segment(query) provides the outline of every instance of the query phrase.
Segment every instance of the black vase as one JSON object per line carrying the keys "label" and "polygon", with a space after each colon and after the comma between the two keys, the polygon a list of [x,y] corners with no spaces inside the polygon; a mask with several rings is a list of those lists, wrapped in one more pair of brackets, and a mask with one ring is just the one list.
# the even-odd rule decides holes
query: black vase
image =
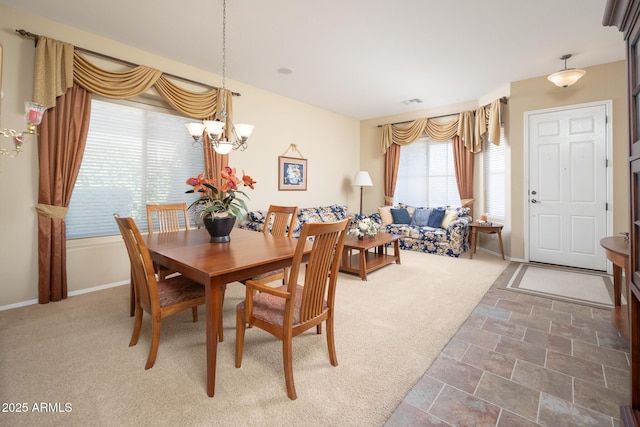
{"label": "black vase", "polygon": [[210,243],[222,243],[230,241],[230,234],[235,224],[236,219],[235,215],[230,217],[218,218],[204,217],[204,224],[208,232],[211,236]]}

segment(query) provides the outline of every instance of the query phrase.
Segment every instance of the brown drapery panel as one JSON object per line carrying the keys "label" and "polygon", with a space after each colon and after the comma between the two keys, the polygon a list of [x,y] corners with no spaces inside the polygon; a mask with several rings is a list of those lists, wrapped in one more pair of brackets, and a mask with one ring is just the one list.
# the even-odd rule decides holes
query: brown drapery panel
{"label": "brown drapery panel", "polygon": [[[40,176],[38,201],[39,303],[46,303],[67,297],[65,215],[81,162],[89,126],[91,92],[110,98],[128,99],[139,95],[152,87],[175,109],[188,116],[200,119],[207,117],[213,118],[220,113],[222,89],[194,92],[179,87],[164,76],[162,72],[145,66],[138,66],[123,72],[110,72],[96,67],[74,49],[73,45],[40,36],[36,43],[34,73],[34,100],[47,107],[40,129],[39,144],[39,158]],[[217,178],[222,167],[228,159],[228,155],[208,154],[205,148],[205,163],[207,172],[212,171],[210,176]],[[227,114],[232,118],[232,94],[228,91],[224,94]]]}
{"label": "brown drapery panel", "polygon": [[396,186],[400,155],[400,146],[395,144],[394,144],[388,148],[385,154],[384,163],[384,202],[385,206],[389,206],[393,205],[393,200]]}
{"label": "brown drapery panel", "polygon": [[64,219],[79,170],[88,133],[91,107],[91,94],[81,87],[72,86],[65,94],[57,98],[55,107],[46,111],[39,129],[38,146],[39,172],[38,214],[39,292],[39,303],[43,304],[53,301],[58,301],[67,297],[66,252],[66,229]]}
{"label": "brown drapery panel", "polygon": [[[452,142],[454,159],[454,165],[458,190],[461,199],[473,199],[474,156],[472,152],[465,147],[460,137],[456,135],[452,138]],[[473,218],[473,207],[471,204],[470,209],[470,214]]]}

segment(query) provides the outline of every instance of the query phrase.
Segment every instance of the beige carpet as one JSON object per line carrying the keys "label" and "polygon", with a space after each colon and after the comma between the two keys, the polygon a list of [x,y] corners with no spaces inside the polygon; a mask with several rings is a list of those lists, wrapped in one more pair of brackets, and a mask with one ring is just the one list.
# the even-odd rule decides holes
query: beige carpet
{"label": "beige carpet", "polygon": [[504,288],[534,295],[538,295],[549,298],[602,308],[612,308],[614,305],[613,278],[605,272],[551,265],[522,263],[513,263],[507,269],[512,273],[505,277]]}
{"label": "beige carpet", "polygon": [[[457,259],[402,250],[402,265],[391,265],[370,274],[367,282],[341,272],[337,296],[336,343],[339,367],[329,365],[325,336],[310,332],[294,340],[294,374],[298,397],[296,401],[287,399],[282,366],[281,346],[278,341],[258,329],[247,330],[243,367],[234,368],[235,306],[244,295],[244,288],[238,282],[229,286],[224,308],[225,342],[219,345],[215,398],[208,398],[205,391],[204,307],[198,324],[190,321],[190,312],[183,312],[164,320],[159,352],[155,367],[144,371],[149,345],[150,327],[147,316],[138,346],[128,347],[133,321],[128,315],[128,287],[124,286],[74,297],[58,303],[31,306],[0,312],[0,402],[8,409],[7,403],[26,404],[27,413],[0,413],[0,424],[13,426],[158,425],[168,426],[239,425],[317,426],[324,425],[374,426],[382,425],[450,339],[509,262],[480,251],[472,261],[466,256]],[[43,401],[53,412],[33,412]]]}

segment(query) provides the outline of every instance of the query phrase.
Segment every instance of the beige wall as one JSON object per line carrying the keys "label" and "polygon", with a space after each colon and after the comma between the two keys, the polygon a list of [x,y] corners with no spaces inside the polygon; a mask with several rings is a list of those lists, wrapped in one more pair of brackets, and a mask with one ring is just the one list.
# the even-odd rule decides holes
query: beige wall
{"label": "beige wall", "polygon": [[[230,165],[247,171],[258,183],[255,190],[249,192],[250,199],[248,203],[250,209],[264,209],[270,204],[295,204],[302,207],[332,204],[347,204],[352,211],[357,211],[359,199],[350,182],[359,167],[360,130],[358,121],[233,81],[228,80],[227,87],[243,95],[234,99],[234,116],[237,122],[253,123],[256,127],[246,152],[232,152]],[[0,118],[0,127],[23,129],[23,102],[32,98],[34,41],[17,36],[14,29],[23,29],[136,63],[147,65],[176,75],[214,85],[222,84],[219,76],[175,62],[13,9],[0,5],[0,43],[4,45],[3,87],[4,93]],[[37,222],[34,209],[37,199],[37,149],[35,139],[31,136],[24,145],[24,153],[16,158],[0,158],[0,286],[0,308],[37,299]],[[90,288],[128,281],[128,261],[120,236],[98,239],[83,239],[68,242],[68,288],[70,292],[80,292]],[[278,156],[283,154],[293,142],[308,161],[308,191],[277,191]],[[9,140],[2,137],[2,147],[8,147]],[[184,144],[191,143],[186,132]],[[329,134],[317,129],[332,129]]]}
{"label": "beige wall", "polygon": [[[465,103],[362,121],[360,125],[361,139],[361,168],[370,172],[375,186],[364,190],[364,212],[371,213],[384,202],[383,180],[384,166],[380,143],[381,133],[378,125],[454,113],[476,108],[502,96],[509,98],[504,110],[503,119],[507,144],[507,216],[503,233],[506,254],[517,261],[525,258],[525,227],[526,201],[525,189],[524,112],[592,102],[612,100],[613,116],[610,121],[613,126],[613,207],[613,234],[628,231],[627,134],[627,123],[625,89],[626,82],[625,61],[586,68],[587,74],[571,88],[558,88],[547,81],[546,76],[515,82],[493,91],[482,98]],[[477,214],[483,211],[481,186],[482,178],[482,154],[477,154],[475,162],[474,194],[476,198],[474,209]],[[481,246],[495,252],[500,252],[496,236],[481,236]]]}

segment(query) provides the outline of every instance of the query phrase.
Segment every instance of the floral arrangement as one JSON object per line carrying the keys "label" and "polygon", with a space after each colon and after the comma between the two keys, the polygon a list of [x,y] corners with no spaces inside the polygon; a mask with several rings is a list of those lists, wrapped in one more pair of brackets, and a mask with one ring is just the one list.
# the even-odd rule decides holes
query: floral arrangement
{"label": "floral arrangement", "polygon": [[379,232],[381,225],[375,221],[370,218],[364,218],[358,222],[352,232],[359,237],[364,237],[365,235],[374,236]]}
{"label": "floral arrangement", "polygon": [[227,217],[234,215],[241,219],[247,208],[245,201],[240,196],[248,197],[243,191],[237,190],[241,185],[253,189],[256,182],[243,171],[242,180],[236,176],[236,169],[226,166],[220,173],[220,183],[217,187],[214,179],[206,178],[203,173],[195,177],[190,177],[186,182],[186,184],[194,187],[184,193],[193,193],[197,192],[201,193],[201,197],[193,202],[189,207],[189,209],[198,207],[201,217]]}

